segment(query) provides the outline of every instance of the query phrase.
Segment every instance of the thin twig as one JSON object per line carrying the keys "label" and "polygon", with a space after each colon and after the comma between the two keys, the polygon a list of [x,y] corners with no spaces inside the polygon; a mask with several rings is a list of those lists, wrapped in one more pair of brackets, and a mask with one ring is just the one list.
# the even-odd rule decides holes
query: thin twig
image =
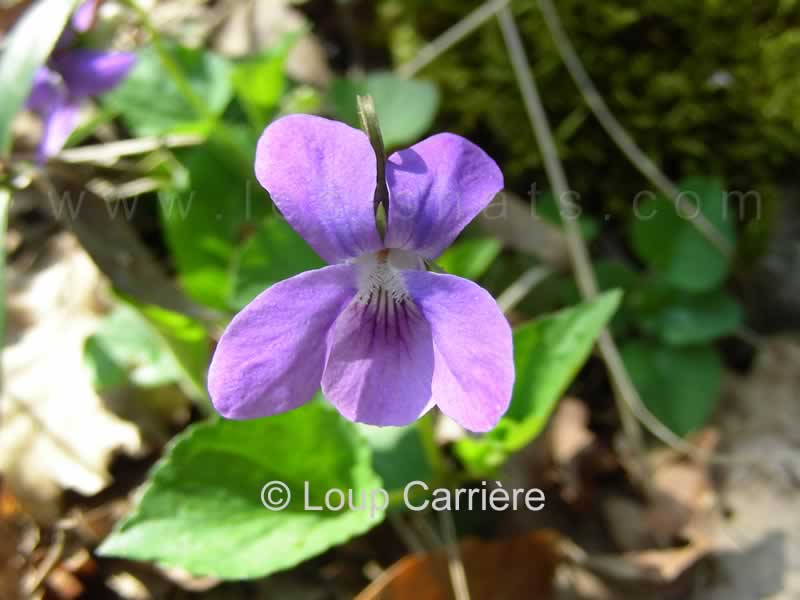
{"label": "thin twig", "polygon": [[674,203],[680,216],[692,214],[691,218],[685,217],[696,229],[726,257],[732,256],[733,249],[730,243],[710,221],[701,213],[696,212],[695,207],[686,206],[687,200],[680,190],[639,147],[613,114],[586,71],[572,44],[564,30],[557,12],[551,0],[539,0],[539,6],[557,49],[569,72],[585,101],[607,133],[636,168],[657,188],[659,192]]}
{"label": "thin twig", "polygon": [[399,67],[397,71],[400,76],[408,78],[412,77],[422,69],[481,26],[509,4],[511,0],[492,0],[484,3],[445,31],[434,40],[422,48],[411,61]]}
{"label": "thin twig", "polygon": [[[549,124],[511,11],[506,7],[498,13],[499,24],[532,127],[543,157],[546,171],[558,202],[563,210],[569,209],[566,205],[568,185]],[[598,344],[616,388],[617,406],[628,446],[635,452],[642,448],[641,433],[637,422],[622,395],[635,391],[623,366],[612,338],[606,331],[599,337]],[[564,224],[570,256],[577,283],[583,297],[589,299],[597,295],[598,289],[589,254],[576,220],[565,219]]]}
{"label": "thin twig", "polygon": [[31,580],[24,585],[25,592],[27,597],[33,597],[34,593],[40,588],[47,578],[58,565],[64,551],[66,536],[62,529],[57,528],[55,532],[55,539],[53,543],[50,547],[41,563],[33,574]]}
{"label": "thin twig", "polygon": [[431,524],[428,519],[426,513],[417,512],[409,516],[409,523],[414,527],[416,532],[420,535],[426,547],[434,550],[439,548],[444,544],[435,528]]}
{"label": "thin twig", "polygon": [[419,536],[412,527],[406,524],[402,516],[398,513],[391,513],[389,516],[389,522],[395,532],[401,539],[411,553],[421,553],[425,551],[425,547]]}
{"label": "thin twig", "polygon": [[143,154],[160,149],[190,146],[200,144],[205,140],[202,136],[185,134],[177,134],[160,137],[156,136],[131,139],[100,144],[84,146],[62,150],[57,156],[58,160],[68,163],[98,163],[104,165],[112,164],[122,157]]}
{"label": "thin twig", "polygon": [[545,267],[541,266],[536,266],[529,269],[503,291],[497,298],[497,303],[503,313],[508,313],[535,287],[550,275],[552,271]]}
{"label": "thin twig", "polygon": [[464,564],[462,560],[452,513],[449,510],[439,511],[441,528],[445,543],[445,547],[448,558],[448,569],[454,594],[456,600],[470,600],[470,594]]}

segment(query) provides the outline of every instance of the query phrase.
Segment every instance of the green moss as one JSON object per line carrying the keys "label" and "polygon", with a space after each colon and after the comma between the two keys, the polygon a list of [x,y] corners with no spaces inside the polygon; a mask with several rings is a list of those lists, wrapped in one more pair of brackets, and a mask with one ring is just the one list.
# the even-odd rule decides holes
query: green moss
{"label": "green moss", "polygon": [[[721,175],[731,189],[756,190],[767,201],[773,196],[777,181],[791,166],[800,149],[800,3],[796,0],[766,0],[756,3],[746,0],[644,0],[634,3],[617,0],[559,0],[558,6],[564,25],[586,67],[614,113],[645,151],[676,179],[689,175]],[[501,162],[511,185],[522,191],[533,181],[545,182],[541,162],[496,23],[491,22],[426,68],[420,75],[435,80],[442,88],[443,107],[439,125],[476,137]],[[586,108],[559,57],[533,0],[514,3],[514,9],[572,184],[588,206],[626,212],[633,194],[648,186],[616,148]],[[474,0],[381,0],[378,14],[381,25],[375,39],[387,40],[398,64],[408,59],[427,40],[432,39],[481,2]]]}

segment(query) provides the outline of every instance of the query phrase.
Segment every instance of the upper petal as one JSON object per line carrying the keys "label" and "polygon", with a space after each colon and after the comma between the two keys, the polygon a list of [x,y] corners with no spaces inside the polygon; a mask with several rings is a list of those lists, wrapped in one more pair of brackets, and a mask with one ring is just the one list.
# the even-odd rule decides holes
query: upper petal
{"label": "upper petal", "polygon": [[128,52],[111,52],[89,49],[77,49],[60,53],[51,60],[52,65],[62,76],[71,96],[76,98],[87,97],[101,94],[113,88],[122,82],[136,62],[136,55]]}
{"label": "upper petal", "polygon": [[358,295],[339,317],[334,325],[330,350],[322,380],[322,387],[325,397],[349,420],[380,426],[409,424],[418,418],[432,406],[433,342],[428,324],[410,300],[395,302],[387,292],[375,294],[367,303]]}
{"label": "upper petal", "polygon": [[94,23],[99,6],[100,0],[84,0],[78,7],[73,14],[70,25],[73,29],[79,32],[84,33],[90,29]]}
{"label": "upper petal", "polygon": [[468,430],[481,432],[491,430],[509,407],[514,379],[512,338],[510,326],[490,294],[473,282],[454,276],[422,271],[409,271],[404,274],[409,293],[429,323],[432,333],[435,351],[435,368],[433,378],[433,396],[441,410]]}
{"label": "upper petal", "polygon": [[340,262],[382,248],[374,217],[374,194],[376,186],[376,157],[366,134],[342,123],[310,115],[289,115],[275,121],[267,127],[258,142],[255,165],[256,176],[290,224],[322,258],[331,263]]}
{"label": "upper petal", "polygon": [[388,160],[386,174],[390,198],[386,242],[387,247],[414,250],[429,259],[433,259],[449,246],[461,230],[484,208],[503,187],[503,176],[497,165],[480,147],[455,134],[443,133],[432,136],[405,150],[393,154]]}
{"label": "upper petal", "polygon": [[218,343],[208,374],[208,387],[215,410],[229,419],[245,419],[271,415],[289,410],[309,401],[319,387],[327,351],[326,340],[332,324],[355,292],[355,280],[353,266],[337,265],[306,272],[276,284],[260,294],[231,321]]}

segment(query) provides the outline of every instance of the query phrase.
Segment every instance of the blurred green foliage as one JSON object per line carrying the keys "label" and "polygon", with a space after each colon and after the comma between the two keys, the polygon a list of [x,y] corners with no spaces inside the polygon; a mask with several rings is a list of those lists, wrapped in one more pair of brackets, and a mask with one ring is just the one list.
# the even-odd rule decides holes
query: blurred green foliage
{"label": "blurred green foliage", "polygon": [[360,127],[356,100],[358,95],[373,95],[385,145],[389,149],[416,142],[431,126],[436,115],[439,102],[438,88],[430,82],[404,79],[387,72],[373,72],[362,78],[340,78],[333,81],[329,90],[329,100],[337,118],[355,127]]}
{"label": "blurred green foliage", "polygon": [[[164,47],[164,56],[160,55],[155,46],[148,46],[138,51],[136,65],[122,84],[102,97],[104,107],[118,112],[131,132],[138,136],[159,135],[184,131],[211,130],[213,123],[207,121],[207,116],[219,116],[230,102],[233,94],[230,72],[231,66],[224,58],[214,53],[170,43]],[[171,75],[164,62],[165,57],[173,68],[179,70],[189,89],[184,91]],[[205,114],[199,114],[197,108],[187,96],[187,90],[202,100]]]}

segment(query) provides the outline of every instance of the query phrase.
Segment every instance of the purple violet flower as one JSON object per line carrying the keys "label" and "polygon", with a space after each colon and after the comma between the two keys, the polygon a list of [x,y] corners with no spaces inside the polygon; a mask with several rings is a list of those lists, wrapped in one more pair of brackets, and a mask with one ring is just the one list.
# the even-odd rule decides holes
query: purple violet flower
{"label": "purple violet flower", "polygon": [[74,48],[73,43],[76,33],[87,31],[93,24],[98,1],[88,0],[76,9],[69,26],[62,34],[46,66],[40,67],[35,74],[32,88],[26,104],[27,108],[40,114],[45,123],[36,158],[41,164],[60,151],[77,124],[82,101],[105,92],[116,86],[125,78],[135,62],[135,55],[127,52],[111,52],[89,49]]}
{"label": "purple violet flower", "polygon": [[233,319],[219,341],[208,375],[209,392],[216,410],[229,419],[257,418],[291,410],[309,401],[321,384],[324,395],[346,419],[380,426],[409,424],[435,405],[469,431],[486,431],[494,427],[509,405],[514,377],[511,327],[488,292],[469,280],[425,270],[425,262],[434,260],[503,187],[503,175],[494,161],[467,139],[448,133],[437,134],[390,156],[385,166],[389,200],[385,241],[381,241],[375,222],[373,200],[376,187],[376,157],[367,135],[344,124],[310,115],[289,115],[269,124],[258,142],[255,175],[290,224],[329,265],[277,283],[259,295]]}

